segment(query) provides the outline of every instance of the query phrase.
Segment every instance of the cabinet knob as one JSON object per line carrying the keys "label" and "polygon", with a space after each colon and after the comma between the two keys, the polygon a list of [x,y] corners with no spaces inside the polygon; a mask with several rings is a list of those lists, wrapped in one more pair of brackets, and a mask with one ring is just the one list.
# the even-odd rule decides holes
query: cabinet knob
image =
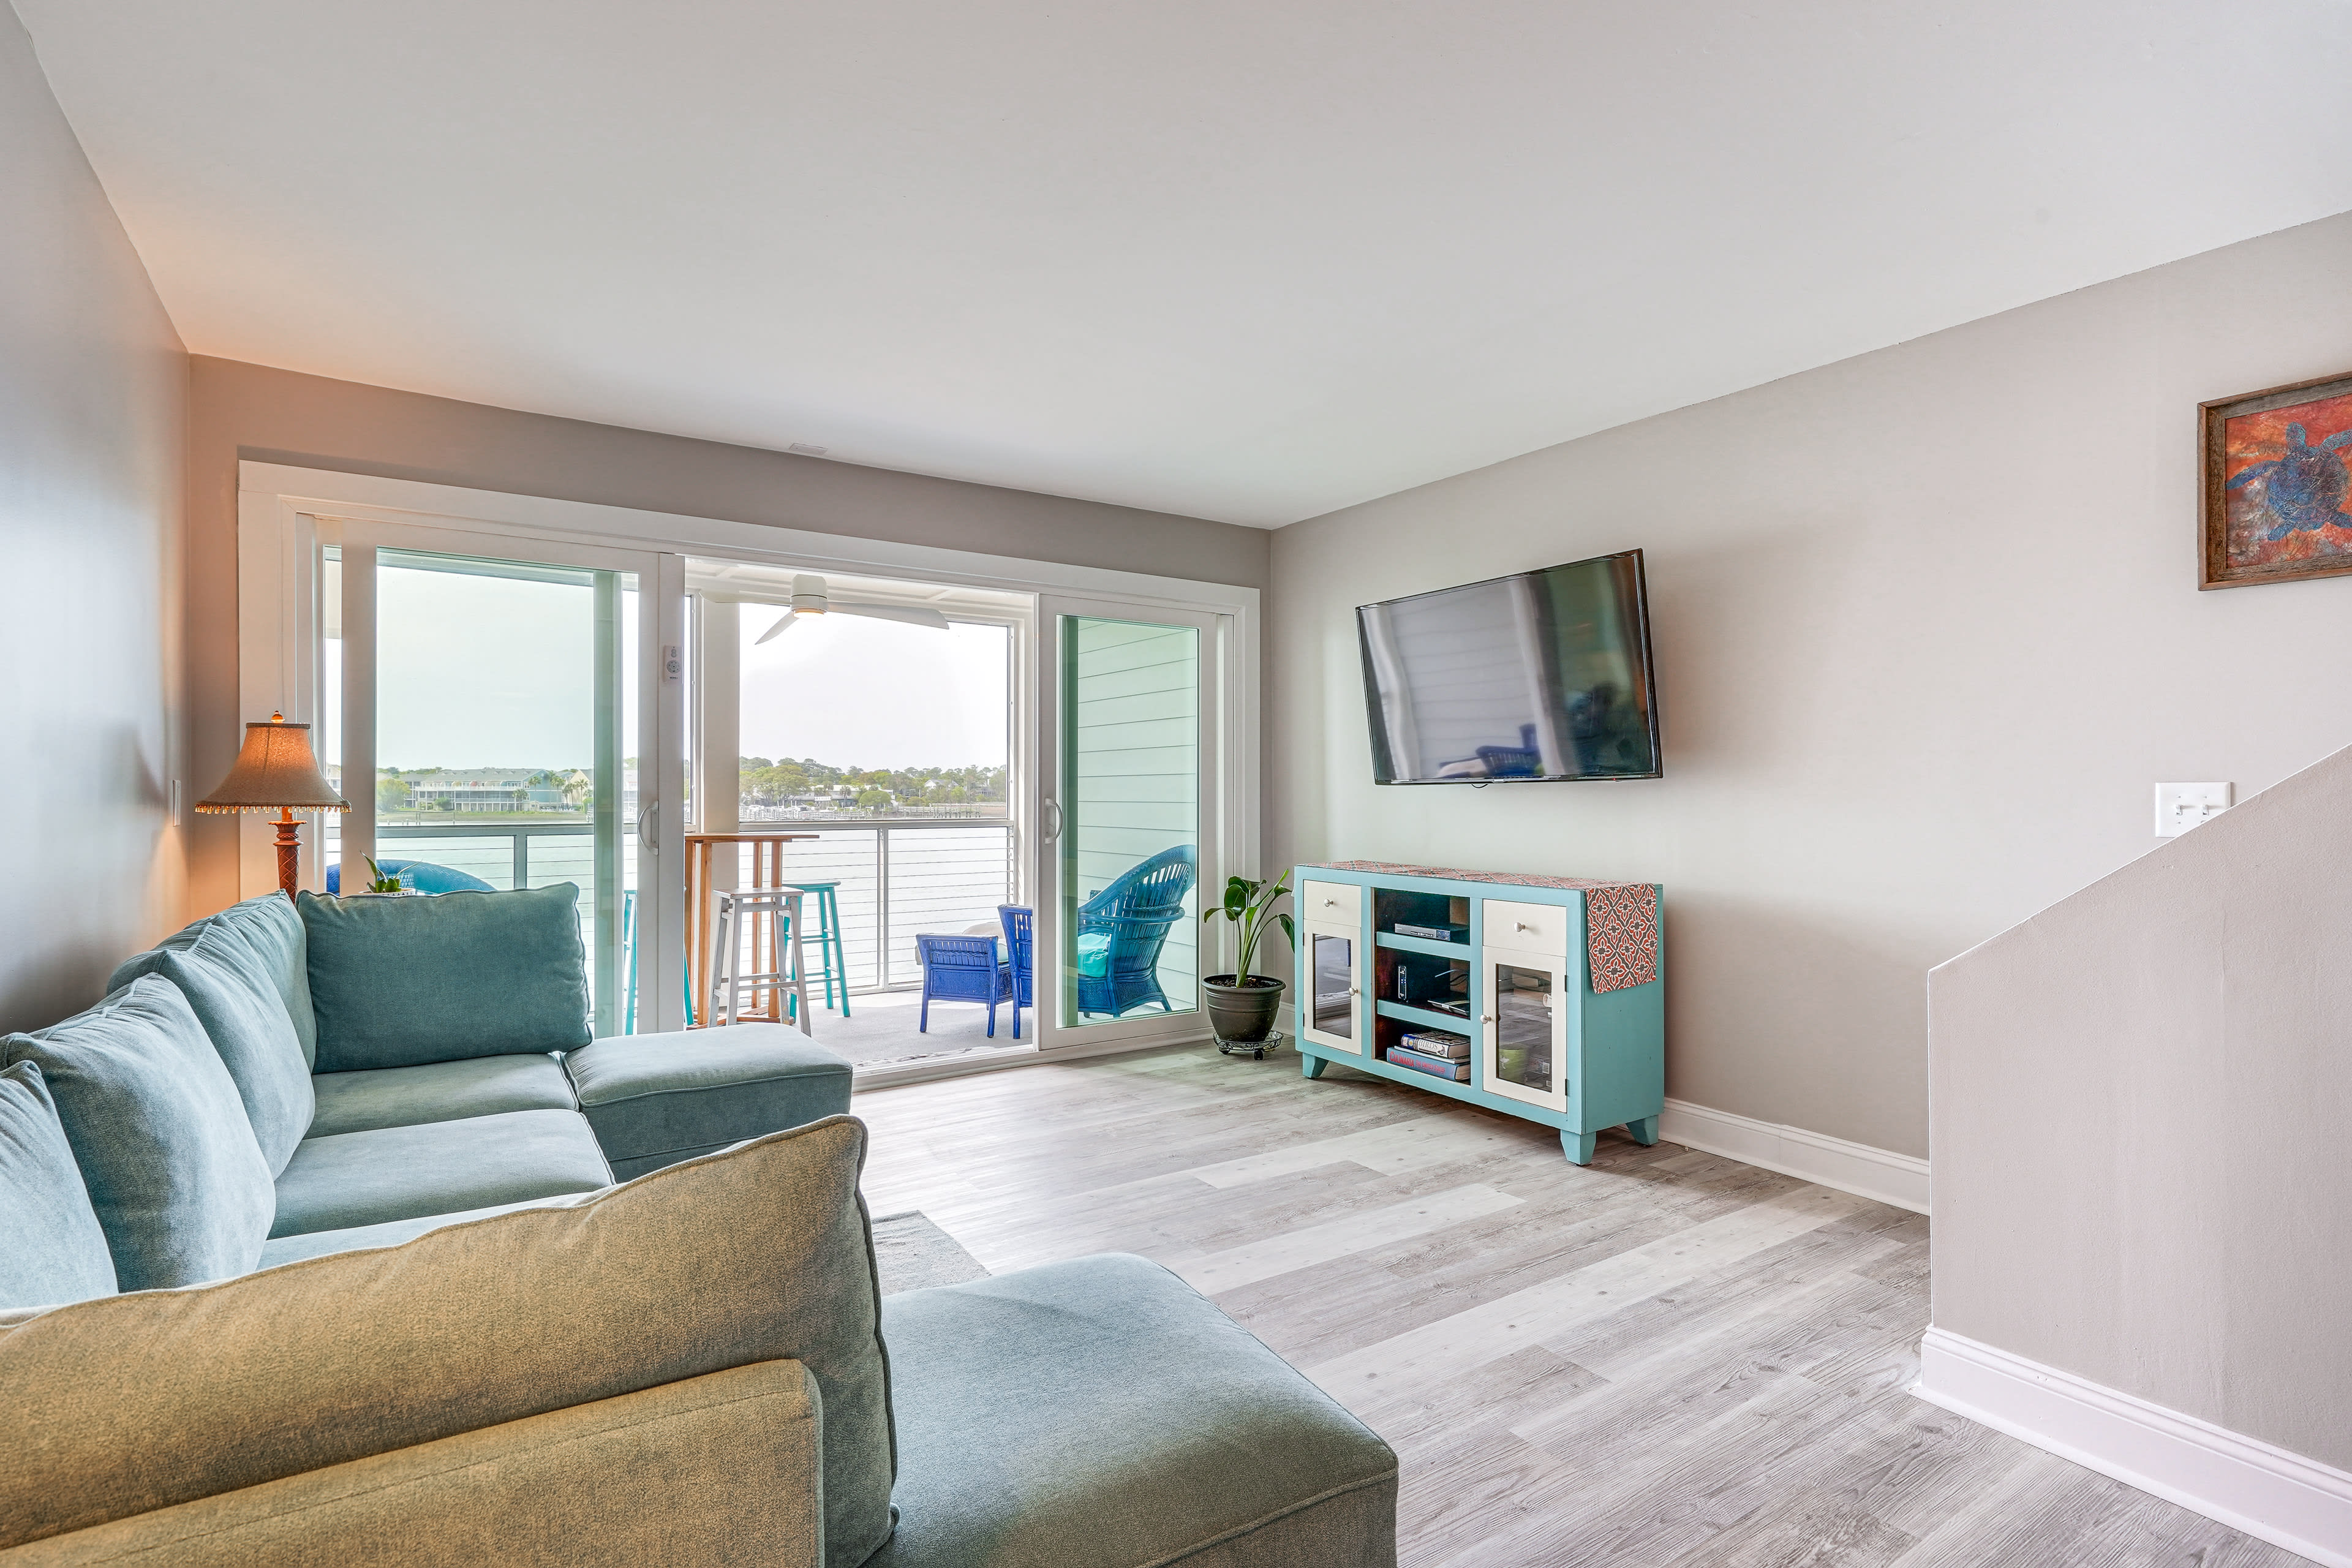
{"label": "cabinet knob", "polygon": [[1498,1021],[1497,1015],[1483,1015],[1479,1020],[1483,1023],[1495,1023]]}
{"label": "cabinet knob", "polygon": [[1337,900],[1334,899],[1327,898],[1322,900],[1323,907],[1331,908],[1337,907]]}
{"label": "cabinet knob", "polygon": [[1533,931],[1536,928],[1525,922],[1515,922],[1515,930],[1521,932]]}

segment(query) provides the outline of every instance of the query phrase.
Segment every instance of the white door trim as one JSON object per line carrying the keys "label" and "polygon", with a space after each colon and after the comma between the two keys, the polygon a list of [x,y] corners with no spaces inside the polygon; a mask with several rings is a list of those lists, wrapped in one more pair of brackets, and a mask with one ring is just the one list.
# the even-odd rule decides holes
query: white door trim
{"label": "white door trim", "polygon": [[[633,572],[640,584],[637,725],[641,738],[641,822],[619,824],[621,833],[640,832],[640,874],[648,891],[638,905],[638,929],[648,936],[638,968],[638,1016],[645,1031],[683,1026],[680,972],[664,933],[683,930],[683,897],[660,868],[684,865],[682,826],[669,778],[683,777],[671,733],[678,728],[679,688],[663,674],[661,648],[683,637],[670,596],[683,600],[683,558],[610,538],[572,538],[475,526],[475,521],[407,511],[388,515],[278,495],[248,493],[240,496],[239,552],[240,700],[247,713],[276,709],[315,724],[321,707],[321,547],[333,543],[369,569],[343,572],[345,777],[373,776],[373,554],[380,545],[467,556],[531,560]],[[240,896],[253,897],[278,886],[260,817],[247,816],[240,840]],[[346,819],[345,867],[373,849],[373,792],[362,790]],[[325,859],[314,839],[305,858],[304,884],[314,891],[324,888]]]}
{"label": "white door trim", "polygon": [[[1116,599],[1134,610],[1189,612],[1220,617],[1223,811],[1219,875],[1260,872],[1260,589],[1252,587],[680,514],[247,460],[239,463],[240,699],[248,717],[282,708],[288,717],[315,721],[316,605],[288,604],[299,568],[315,548],[318,519],[457,528],[527,540],[653,551],[667,557],[662,608],[664,647],[684,646],[682,555],[698,552],[814,572],[906,576],[1030,593]],[[248,830],[242,851],[243,882],[275,885],[266,833]],[[1035,903],[1046,901],[1042,835],[1024,833]],[[1053,720],[1032,700],[1023,720],[1033,757],[1045,750],[1034,731]],[[657,826],[666,856],[684,826],[667,806]],[[1034,694],[1045,679],[1032,660],[1027,688]],[[1194,1037],[1207,1038],[1206,1014],[1196,1014]]]}
{"label": "white door trim", "polygon": [[1221,895],[1226,876],[1256,865],[1258,848],[1254,764],[1245,773],[1237,764],[1255,756],[1255,692],[1241,690],[1233,669],[1237,644],[1234,612],[1179,607],[1120,595],[1075,595],[1040,594],[1036,619],[1038,740],[1031,819],[1045,824],[1050,801],[1055,831],[1051,840],[1040,830],[1035,856],[1038,1048],[1043,1055],[1066,1057],[1074,1047],[1123,1039],[1136,1047],[1211,1037],[1204,994],[1198,989],[1197,977],[1216,972],[1231,930],[1195,923],[1198,969],[1192,1007],[1171,1014],[1134,1013],[1126,1017],[1078,1026],[1062,1023],[1062,835],[1071,829],[1063,792],[1061,619],[1080,616],[1190,627],[1198,633],[1202,707],[1199,744],[1200,795],[1195,838],[1197,908],[1205,909]]}

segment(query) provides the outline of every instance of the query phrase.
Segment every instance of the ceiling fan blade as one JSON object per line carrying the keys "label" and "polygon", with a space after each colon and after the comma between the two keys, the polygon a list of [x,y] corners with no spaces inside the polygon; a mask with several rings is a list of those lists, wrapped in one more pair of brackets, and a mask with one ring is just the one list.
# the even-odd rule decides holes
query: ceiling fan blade
{"label": "ceiling fan blade", "polygon": [[834,601],[828,605],[831,612],[894,621],[939,629],[949,629],[950,622],[942,613],[932,609],[906,606],[858,604],[855,605]]}
{"label": "ceiling fan blade", "polygon": [[764,644],[780,635],[783,631],[790,628],[798,617],[794,613],[787,611],[782,616],[756,640],[754,646]]}

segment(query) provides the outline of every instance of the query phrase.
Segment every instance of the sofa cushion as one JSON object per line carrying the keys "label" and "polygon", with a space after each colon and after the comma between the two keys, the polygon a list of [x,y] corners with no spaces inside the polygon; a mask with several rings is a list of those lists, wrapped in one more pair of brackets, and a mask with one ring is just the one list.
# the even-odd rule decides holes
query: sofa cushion
{"label": "sofa cushion", "polygon": [[233,928],[212,927],[184,948],[164,947],[137,956],[116,973],[153,973],[175,985],[184,996],[227,1068],[272,1174],[280,1172],[310,1129],[315,1103],[309,1065],[278,987],[268,971],[257,963],[248,945],[234,939]]}
{"label": "sofa cushion", "polygon": [[617,1176],[625,1179],[742,1141],[848,1111],[852,1084],[851,1064],[793,1028],[777,1025],[740,1025],[704,1030],[608,1037],[566,1056],[563,1064],[584,1113]]}
{"label": "sofa cushion", "polygon": [[39,1442],[13,1445],[0,1470],[0,1549],[306,1471],[736,1366],[787,1358],[805,1363],[821,1391],[826,1556],[831,1568],[861,1563],[889,1532],[892,1471],[888,1370],[879,1333],[870,1238],[857,1190],[866,1131],[855,1120],[836,1117],[588,1195],[436,1230],[404,1246],[317,1258],[197,1289],[113,1297],[61,1307],[0,1332],[0,1408]]}
{"label": "sofa cushion", "polygon": [[385,1068],[478,1057],[579,1048],[590,1044],[589,997],[574,884],[502,892],[459,892],[412,898],[330,898],[303,891],[298,901],[306,933],[307,962],[318,1037],[317,1069],[323,1072]]}
{"label": "sofa cushion", "polygon": [[264,1244],[258,1268],[269,1268],[307,1258],[366,1248],[399,1246],[449,1225],[465,1223],[560,1200],[537,1199],[383,1223],[274,1237]]}
{"label": "sofa cushion", "polygon": [[121,1289],[137,1290],[194,1284],[242,1273],[256,1266],[274,1207],[270,1173],[229,1073],[183,994],[166,979],[143,975],[87,1011],[44,1030],[7,1037],[5,1060],[38,1063],[107,1240]]}
{"label": "sofa cushion", "polygon": [[5,1215],[6,1244],[0,1247],[0,1309],[69,1302],[115,1292],[118,1284],[108,1244],[37,1063],[26,1061],[0,1069],[0,1215]]}
{"label": "sofa cushion", "polygon": [[518,1110],[576,1108],[566,1073],[549,1054],[486,1057],[404,1068],[320,1074],[314,1082],[318,1108],[310,1131],[315,1136],[446,1121]]}
{"label": "sofa cushion", "polygon": [[[207,947],[217,955],[226,947],[237,949],[239,966],[249,965],[267,974],[284,1004],[308,1064],[314,1059],[316,1035],[306,963],[303,925],[293,903],[278,892],[242,901],[190,925],[159,945],[160,950],[189,950],[211,934]],[[146,970],[143,952],[121,964],[108,984],[109,991],[118,990]]]}
{"label": "sofa cushion", "polygon": [[1162,1563],[1393,1563],[1397,1460],[1385,1442],[1168,1270],[1134,1256],[1106,1255],[886,1298],[881,1321],[890,1351],[900,1458],[898,1534],[875,1560],[875,1568],[968,1568],[992,1563],[1054,1563],[1058,1568],[1127,1568]]}
{"label": "sofa cushion", "polygon": [[278,1181],[276,1215],[268,1236],[275,1237],[440,1215],[601,1188],[610,1184],[610,1173],[588,1125],[576,1111],[534,1110],[425,1124],[362,1131],[307,1139]]}

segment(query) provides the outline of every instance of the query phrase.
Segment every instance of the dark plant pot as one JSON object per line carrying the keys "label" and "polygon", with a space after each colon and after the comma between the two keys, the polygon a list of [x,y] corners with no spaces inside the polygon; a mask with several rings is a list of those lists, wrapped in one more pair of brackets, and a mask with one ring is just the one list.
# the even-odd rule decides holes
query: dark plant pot
{"label": "dark plant pot", "polygon": [[1219,1041],[1230,1044],[1255,1044],[1264,1040],[1272,1029],[1285,989],[1285,982],[1262,976],[1250,976],[1250,984],[1240,984],[1234,974],[1204,977],[1203,983],[1212,1027]]}

